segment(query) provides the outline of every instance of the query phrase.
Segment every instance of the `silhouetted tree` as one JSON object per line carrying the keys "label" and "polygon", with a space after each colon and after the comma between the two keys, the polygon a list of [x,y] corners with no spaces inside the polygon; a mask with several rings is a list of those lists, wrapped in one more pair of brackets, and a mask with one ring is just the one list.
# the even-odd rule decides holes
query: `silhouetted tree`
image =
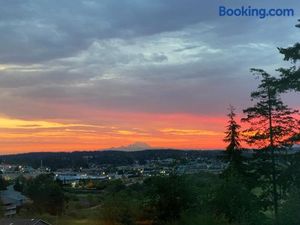
{"label": "silhouetted tree", "polygon": [[[280,79],[278,79],[278,85],[277,83],[280,92],[293,91],[299,92],[300,90],[300,68],[298,64],[297,66],[297,62],[299,62],[300,58],[300,43],[298,42],[291,47],[285,48],[278,48],[279,52],[284,55],[284,60],[286,61],[290,61],[292,65],[288,68],[278,68],[280,69],[276,70],[280,72]],[[296,141],[300,141],[300,133],[298,133],[292,138]],[[297,24],[296,27],[300,29],[300,24]]]}
{"label": "silhouetted tree", "polygon": [[239,133],[240,125],[235,121],[235,117],[236,115],[234,111],[235,111],[235,109],[234,107],[230,105],[229,108],[229,114],[227,115],[229,119],[227,127],[226,126],[227,130],[225,133],[226,135],[224,139],[224,142],[229,143],[229,144],[226,149],[227,151],[231,152],[236,151],[240,149],[240,142]]}
{"label": "silhouetted tree", "polygon": [[228,143],[228,147],[227,145],[226,150],[229,156],[230,161],[234,161],[239,154],[240,152],[240,131],[239,133],[240,125],[235,121],[235,117],[236,115],[234,111],[235,110],[233,106],[230,105],[229,110],[229,114],[227,115],[229,119],[228,121],[228,125],[226,126],[226,130],[225,135],[224,142]]}
{"label": "silhouetted tree", "polygon": [[222,176],[224,177],[239,176],[240,178],[244,177],[245,173],[244,175],[245,170],[243,160],[241,153],[240,137],[240,133],[239,129],[242,127],[235,120],[236,115],[234,111],[234,107],[230,105],[229,109],[228,118],[229,118],[227,126],[226,125],[225,138],[222,140],[226,143],[228,143],[228,145],[226,148],[226,157],[229,162],[227,169],[223,171]]}
{"label": "silhouetted tree", "polygon": [[[281,73],[280,75],[281,77],[278,83],[279,85],[280,91],[284,92],[285,91],[289,90],[300,91],[300,70],[299,65],[298,67],[296,63],[300,60],[300,44],[299,42],[294,44],[294,46],[286,48],[278,48],[279,52],[284,55],[284,60],[286,61],[290,61],[293,65],[289,68],[281,68],[277,70]],[[300,28],[300,24],[297,24],[296,27]]]}
{"label": "silhouetted tree", "polygon": [[261,78],[261,82],[258,87],[257,91],[251,92],[251,100],[255,101],[255,105],[244,110],[246,117],[241,120],[250,124],[250,127],[244,131],[246,137],[246,141],[251,145],[255,145],[265,150],[265,153],[270,156],[271,165],[270,166],[272,191],[271,191],[274,210],[275,220],[277,220],[278,210],[277,176],[275,156],[275,150],[289,146],[290,146],[294,143],[291,139],[298,131],[298,121],[293,116],[299,111],[293,110],[284,105],[279,96],[277,84],[277,79],[260,69],[252,69],[250,71]]}

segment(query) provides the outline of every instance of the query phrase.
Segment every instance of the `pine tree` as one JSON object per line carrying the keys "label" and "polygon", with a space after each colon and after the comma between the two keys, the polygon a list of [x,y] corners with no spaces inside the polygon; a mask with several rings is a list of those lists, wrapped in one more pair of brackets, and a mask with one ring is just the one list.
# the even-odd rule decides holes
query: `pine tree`
{"label": "pine tree", "polygon": [[[290,61],[292,64],[292,66],[288,68],[280,68],[276,70],[280,73],[280,79],[278,79],[278,81],[277,85],[279,89],[280,92],[293,91],[300,92],[300,68],[298,64],[296,63],[300,61],[300,44],[299,42],[294,44],[294,46],[286,48],[278,48],[279,52],[284,55],[284,60],[286,61]],[[296,141],[300,141],[300,133],[298,133],[292,138]],[[297,24],[296,27],[300,29],[300,24]]]}
{"label": "pine tree", "polygon": [[229,161],[229,164],[226,170],[223,171],[222,176],[229,179],[235,176],[241,178],[245,176],[244,172],[243,159],[241,155],[240,135],[239,128],[240,130],[240,125],[236,122],[235,118],[236,116],[234,107],[230,105],[229,108],[229,112],[227,115],[229,119],[226,127],[225,136],[223,140],[224,142],[228,144],[226,148],[226,161]]}
{"label": "pine tree", "polygon": [[270,180],[272,189],[271,191],[273,208],[274,208],[275,221],[277,221],[278,211],[278,202],[277,181],[276,156],[275,151],[293,144],[292,137],[299,131],[298,122],[294,116],[299,111],[288,108],[281,100],[278,92],[277,79],[260,69],[251,69],[251,72],[261,78],[261,82],[258,87],[257,91],[251,92],[251,100],[255,101],[255,105],[244,110],[246,117],[241,120],[248,123],[251,126],[243,132],[246,138],[246,140],[250,145],[254,145],[264,150],[270,157],[270,168],[265,168],[270,170]]}
{"label": "pine tree", "polygon": [[[293,90],[299,92],[300,90],[300,67],[296,65],[298,64],[297,63],[300,59],[300,43],[295,43],[294,46],[286,48],[278,48],[279,52],[284,55],[284,60],[287,61],[291,61],[292,65],[290,68],[281,68],[277,70],[281,73],[280,74],[281,78],[279,79],[278,86],[280,87],[280,91],[283,92],[290,90]],[[300,28],[300,24],[299,24],[295,26],[299,28]]]}
{"label": "pine tree", "polygon": [[235,109],[234,107],[230,105],[229,108],[229,114],[227,115],[229,119],[228,121],[228,125],[226,127],[227,131],[226,129],[225,135],[224,142],[228,143],[228,147],[227,145],[226,150],[229,156],[230,160],[230,161],[234,161],[239,153],[240,147],[240,136],[239,138],[240,132],[239,133],[240,126],[235,120],[236,115],[234,111]]}

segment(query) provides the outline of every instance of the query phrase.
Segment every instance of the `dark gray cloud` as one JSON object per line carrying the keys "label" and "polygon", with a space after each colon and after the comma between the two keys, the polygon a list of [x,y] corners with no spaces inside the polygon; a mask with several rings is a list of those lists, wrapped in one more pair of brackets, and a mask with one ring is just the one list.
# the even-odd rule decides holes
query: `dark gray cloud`
{"label": "dark gray cloud", "polygon": [[[154,0],[150,1],[126,0],[121,1],[115,0],[92,1],[86,0],[64,0],[32,1],[1,1],[0,16],[0,43],[0,61],[6,63],[31,63],[66,57],[86,48],[96,39],[122,38],[127,39],[142,36],[146,36],[169,31],[180,30],[187,26],[201,22],[211,22],[216,28],[215,32],[227,41],[226,36],[230,37],[242,34],[250,29],[265,30],[265,25],[270,21],[253,18],[219,18],[218,13],[218,6],[223,5],[235,7],[241,5],[241,1],[214,1],[206,2],[194,0],[181,1],[177,0]],[[243,5],[278,7],[299,7],[299,3],[295,1],[291,3],[282,3],[282,1],[272,1],[272,5],[266,1],[244,1]],[[283,18],[273,18],[271,23],[275,23],[279,31]],[[251,32],[247,34],[251,37]]]}
{"label": "dark gray cloud", "polygon": [[223,5],[234,7],[245,6],[294,8],[296,13],[300,5],[299,1],[241,1],[157,0],[146,1],[138,0],[112,0],[94,1],[90,0],[24,1],[2,1],[0,11],[0,106],[2,114],[25,118],[51,118],[78,117],[85,119],[86,115],[70,114],[70,108],[80,107],[84,109],[107,109],[120,111],[158,113],[185,113],[218,115],[223,114],[228,104],[244,107],[249,103],[249,92],[256,86],[256,82],[249,73],[250,67],[260,67],[272,71],[282,65],[282,58],[278,53],[276,46],[286,46],[296,42],[300,31],[293,27],[298,16],[261,19],[253,17],[218,17],[218,6]]}
{"label": "dark gray cloud", "polygon": [[[7,63],[29,63],[42,61],[69,56],[87,47],[96,39],[123,38],[129,38],[147,35],[151,35],[163,32],[177,30],[189,25],[196,23],[207,17],[203,15],[202,5],[200,1],[189,0],[185,1],[162,1],[158,0],[150,1],[137,1],[127,0],[121,1],[115,0],[93,1],[78,0],[72,1],[68,0],[40,1],[31,0],[33,1],[1,1],[0,15],[0,30],[1,34],[0,41],[0,61]],[[206,12],[206,16],[210,14]]]}

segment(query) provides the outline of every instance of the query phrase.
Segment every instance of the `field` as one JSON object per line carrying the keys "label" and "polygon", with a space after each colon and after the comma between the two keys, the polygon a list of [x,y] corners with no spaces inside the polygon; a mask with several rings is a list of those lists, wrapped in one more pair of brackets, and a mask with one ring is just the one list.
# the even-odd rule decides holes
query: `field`
{"label": "field", "polygon": [[101,222],[99,214],[101,206],[101,194],[70,194],[67,193],[69,200],[65,211],[63,215],[59,216],[55,216],[48,214],[37,214],[29,212],[23,209],[20,213],[18,217],[23,218],[25,217],[30,218],[34,217],[35,218],[40,218],[54,225],[101,225],[105,223]]}

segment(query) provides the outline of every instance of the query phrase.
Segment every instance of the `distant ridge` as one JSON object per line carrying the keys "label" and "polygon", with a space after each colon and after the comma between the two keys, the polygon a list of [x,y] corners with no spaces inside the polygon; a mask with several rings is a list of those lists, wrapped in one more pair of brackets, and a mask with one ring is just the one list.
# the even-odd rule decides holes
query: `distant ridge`
{"label": "distant ridge", "polygon": [[69,167],[72,168],[86,168],[89,164],[100,165],[104,165],[108,164],[113,165],[131,165],[137,162],[142,164],[149,160],[173,158],[176,159],[184,159],[187,157],[191,158],[204,157],[217,157],[221,155],[223,151],[213,150],[190,150],[168,149],[159,149],[155,148],[155,149],[135,151],[114,150],[88,151],[62,152],[35,152],[12,155],[4,155],[0,156],[0,162],[9,163],[16,163],[16,164],[32,166],[34,168],[40,167],[41,160],[43,160],[43,164],[53,170]]}

